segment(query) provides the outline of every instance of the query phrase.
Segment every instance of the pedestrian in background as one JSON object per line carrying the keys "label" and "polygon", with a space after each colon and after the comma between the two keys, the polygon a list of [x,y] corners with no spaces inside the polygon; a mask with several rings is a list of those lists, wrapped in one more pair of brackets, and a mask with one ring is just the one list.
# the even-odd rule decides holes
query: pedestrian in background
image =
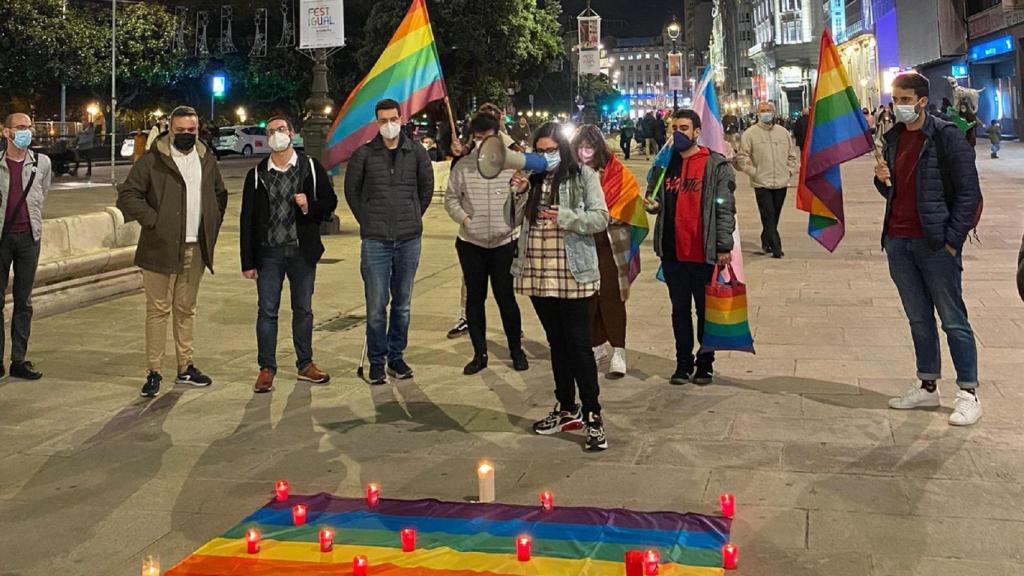
{"label": "pedestrian in background", "polygon": [[518,143],[523,150],[527,150],[532,134],[532,130],[526,117],[521,115],[520,115],[516,124],[513,126],[511,136],[516,143]]}
{"label": "pedestrian in background", "polygon": [[[963,426],[975,424],[983,413],[977,394],[978,368],[976,339],[969,322],[962,287],[962,250],[978,213],[981,196],[974,151],[956,125],[928,114],[929,81],[920,74],[909,72],[898,75],[891,86],[897,124],[885,137],[883,153],[884,163],[876,164],[874,185],[887,201],[882,233],[882,246],[887,254],[890,272],[909,322],[916,355],[917,376],[921,383],[888,403],[892,409],[937,408],[940,404],[937,382],[941,377],[941,354],[935,316],[937,312],[948,341],[959,388],[949,421],[950,425]],[[946,190],[941,175],[948,170],[950,190]]]}
{"label": "pedestrian in background", "polygon": [[124,213],[126,221],[138,221],[142,226],[134,263],[143,270],[143,288],[146,295],[146,325],[145,336],[148,373],[140,395],[152,398],[158,394],[162,380],[161,372],[165,353],[167,324],[173,312],[173,330],[176,348],[177,372],[176,383],[202,387],[209,386],[213,381],[194,366],[194,324],[200,284],[205,268],[213,272],[215,247],[227,205],[228,195],[214,155],[199,138],[199,118],[193,107],[180,106],[170,114],[170,132],[159,136],[152,147],[133,165],[125,182],[118,186],[117,207]]}
{"label": "pedestrian in background", "polygon": [[628,117],[624,117],[619,126],[620,146],[624,156],[624,159],[628,161],[630,158],[633,141],[636,132],[636,128],[633,120]]}
{"label": "pedestrian in background", "polygon": [[998,155],[1001,145],[1001,126],[996,119],[992,119],[989,126],[988,125],[987,133],[990,140],[991,150],[991,158],[996,160],[999,156]]}
{"label": "pedestrian in background", "polygon": [[375,113],[379,134],[354,152],[345,173],[345,194],[347,203],[360,226],[361,245],[360,264],[366,302],[367,318],[366,333],[368,358],[370,363],[369,381],[371,385],[385,384],[387,373],[398,379],[412,378],[413,371],[404,358],[411,316],[411,301],[415,277],[420,258],[423,228],[422,218],[432,199],[434,183],[432,166],[426,150],[402,132],[402,119],[399,103],[387,98],[377,103]]}
{"label": "pedestrian in background", "polygon": [[805,142],[809,121],[809,108],[805,107],[801,111],[800,115],[795,122],[793,132],[794,141],[798,148],[802,151]]}
{"label": "pedestrian in background", "polygon": [[[12,377],[38,381],[42,376],[26,358],[33,314],[32,295],[35,276],[38,267],[43,226],[42,209],[52,181],[51,161],[48,156],[29,150],[33,134],[33,121],[27,114],[14,113],[7,116],[3,125],[3,139],[7,144],[4,151],[0,153],[0,204],[4,207],[0,214],[0,295],[5,295],[13,266],[11,337],[11,360],[8,372]],[[4,348],[4,311],[0,308],[0,378],[5,374],[2,359]]]}
{"label": "pedestrian in background", "polygon": [[657,154],[665,145],[667,137],[666,135],[667,127],[666,121],[662,111],[658,110],[655,117],[653,136],[655,143],[655,149],[654,153]]}
{"label": "pedestrian in background", "polygon": [[735,158],[737,170],[747,174],[754,189],[763,229],[761,236],[762,251],[766,254],[770,253],[773,258],[782,258],[784,254],[778,226],[787,193],[787,188],[799,168],[798,154],[788,131],[776,123],[775,107],[771,102],[763,101],[758,104],[758,122],[743,133],[740,146]]}
{"label": "pedestrian in background", "polygon": [[[513,195],[509,197],[505,213],[515,219],[510,222],[520,228],[516,257],[512,265],[516,291],[530,298],[547,337],[555,385],[556,405],[547,417],[533,424],[536,434],[547,435],[586,427],[585,448],[591,452],[608,448],[599,401],[600,392],[590,335],[590,300],[600,287],[600,273],[594,235],[608,226],[608,213],[598,176],[592,169],[578,164],[568,141],[557,123],[549,122],[538,128],[533,146],[536,153],[544,155],[547,162],[547,172],[532,175],[528,180],[519,173],[512,180]],[[580,404],[575,401],[578,389]]]}
{"label": "pedestrian in background", "polygon": [[324,252],[319,230],[321,222],[330,218],[337,205],[337,197],[330,177],[318,160],[295,151],[293,147],[294,130],[290,119],[278,116],[267,121],[268,144],[273,153],[247,172],[243,187],[240,220],[240,251],[242,276],[257,283],[258,312],[256,329],[259,371],[254,388],[255,393],[271,392],[278,368],[276,354],[278,335],[278,318],[284,279],[288,278],[292,316],[292,331],[298,380],[319,384],[330,382],[330,375],[320,369],[313,361],[312,341],[314,320],[312,305],[317,264]]}

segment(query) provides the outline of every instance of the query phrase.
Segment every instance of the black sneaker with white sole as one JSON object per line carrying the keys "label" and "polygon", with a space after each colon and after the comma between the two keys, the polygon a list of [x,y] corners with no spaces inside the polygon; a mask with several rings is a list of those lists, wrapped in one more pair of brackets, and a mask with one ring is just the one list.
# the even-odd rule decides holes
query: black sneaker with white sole
{"label": "black sneaker with white sole", "polygon": [[160,385],[162,381],[162,376],[157,372],[150,370],[147,375],[147,379],[140,392],[140,396],[150,398],[155,397],[159,393]]}
{"label": "black sneaker with white sole", "polygon": [[413,378],[413,370],[405,363],[404,359],[399,358],[399,359],[387,362],[387,370],[389,375],[400,380]]}
{"label": "black sneaker with white sole", "polygon": [[586,429],[586,438],[585,449],[588,451],[602,451],[608,449],[608,444],[603,425],[603,421],[600,415],[590,413],[585,425]]}
{"label": "black sneaker with white sole", "polygon": [[460,317],[456,323],[447,333],[447,338],[452,339],[457,338],[464,335],[468,333],[468,322],[464,317]]}
{"label": "black sneaker with white sole", "polygon": [[369,385],[381,385],[386,384],[387,380],[384,364],[371,364],[369,372]]}
{"label": "black sneaker with white sole", "polygon": [[698,363],[694,375],[693,380],[694,384],[703,385],[711,384],[714,376],[713,364],[706,364]]}
{"label": "black sneaker with white sole", "polygon": [[42,378],[43,374],[35,369],[31,362],[25,360],[17,362],[11,362],[9,371],[10,377],[27,380],[37,380]]}
{"label": "black sneaker with white sole", "polygon": [[562,432],[581,429],[583,426],[582,414],[580,406],[575,406],[571,411],[561,410],[557,403],[553,410],[543,419],[534,423],[533,428],[534,432],[540,435],[551,435]]}
{"label": "black sneaker with white sole", "polygon": [[196,387],[206,387],[212,385],[212,379],[199,371],[194,365],[189,364],[185,371],[178,374],[174,383],[183,385],[187,384]]}

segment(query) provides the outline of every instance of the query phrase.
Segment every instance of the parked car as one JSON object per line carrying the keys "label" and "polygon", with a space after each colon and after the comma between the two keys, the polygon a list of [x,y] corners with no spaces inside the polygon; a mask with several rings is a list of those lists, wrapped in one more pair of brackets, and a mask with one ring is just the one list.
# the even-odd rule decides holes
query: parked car
{"label": "parked car", "polygon": [[148,132],[136,131],[132,131],[123,139],[120,149],[120,156],[123,158],[131,158],[134,156],[135,146],[135,137],[141,134],[148,134]]}
{"label": "parked car", "polygon": [[219,153],[234,153],[249,156],[256,154],[265,154],[270,152],[265,129],[255,125],[245,126],[239,126],[221,127],[213,145]]}

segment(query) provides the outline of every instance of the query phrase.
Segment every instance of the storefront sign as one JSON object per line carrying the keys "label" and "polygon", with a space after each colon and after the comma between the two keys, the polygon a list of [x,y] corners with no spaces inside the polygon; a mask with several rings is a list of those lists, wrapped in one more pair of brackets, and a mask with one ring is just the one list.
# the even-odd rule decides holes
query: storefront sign
{"label": "storefront sign", "polygon": [[968,61],[975,61],[985,59],[1003,54],[1014,52],[1014,38],[1010,35],[1004,35],[999,37],[971,46],[968,55]]}
{"label": "storefront sign", "polygon": [[345,46],[343,7],[343,0],[301,0],[299,21],[300,25],[300,49],[328,48]]}
{"label": "storefront sign", "polygon": [[968,71],[968,67],[965,65],[952,65],[951,70],[951,76],[955,78],[965,78],[969,76]]}

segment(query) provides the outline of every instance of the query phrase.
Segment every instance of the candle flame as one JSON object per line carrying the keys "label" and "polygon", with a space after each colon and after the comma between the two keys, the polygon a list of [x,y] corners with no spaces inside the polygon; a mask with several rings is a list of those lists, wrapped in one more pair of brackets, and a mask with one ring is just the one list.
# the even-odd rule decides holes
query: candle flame
{"label": "candle flame", "polygon": [[529,543],[530,541],[530,537],[528,536],[521,536],[519,539],[520,544],[525,545]]}
{"label": "candle flame", "polygon": [[489,463],[485,462],[480,465],[478,471],[481,474],[487,474],[493,470],[493,466]]}
{"label": "candle flame", "polygon": [[249,529],[247,532],[247,538],[250,540],[258,540],[260,537],[260,532],[255,529]]}

